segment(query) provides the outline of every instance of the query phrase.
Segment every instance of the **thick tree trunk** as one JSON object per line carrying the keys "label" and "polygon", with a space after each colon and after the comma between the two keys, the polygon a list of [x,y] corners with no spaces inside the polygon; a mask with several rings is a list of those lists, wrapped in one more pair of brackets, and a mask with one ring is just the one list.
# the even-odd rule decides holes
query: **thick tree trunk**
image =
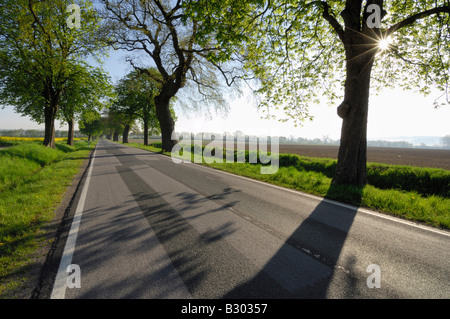
{"label": "thick tree trunk", "polygon": [[119,133],[116,129],[116,131],[114,131],[113,136],[113,141],[118,142],[119,140]]}
{"label": "thick tree trunk", "polygon": [[340,145],[336,170],[333,180],[333,184],[350,185],[361,187],[367,183],[367,131],[368,111],[371,69],[373,65],[374,53],[360,50],[361,46],[347,47],[347,68],[344,101],[338,108],[338,114],[343,120],[342,124]]}
{"label": "thick tree trunk", "polygon": [[129,143],[128,138],[129,133],[130,129],[130,125],[128,124],[126,124],[123,131],[123,138],[122,143]]}
{"label": "thick tree trunk", "polygon": [[148,146],[149,142],[148,136],[149,132],[148,133],[149,129],[148,118],[144,118],[144,133],[143,131],[144,135],[144,145],[147,146]]}
{"label": "thick tree trunk", "polygon": [[53,101],[51,101],[45,108],[44,113],[45,119],[45,129],[43,145],[47,147],[54,148],[55,148],[55,121],[57,110],[58,110],[57,103]]}
{"label": "thick tree trunk", "polygon": [[74,144],[74,121],[73,116],[68,122],[68,135],[67,144],[71,146],[75,145]]}
{"label": "thick tree trunk", "polygon": [[172,150],[176,142],[172,140],[172,134],[174,130],[175,124],[172,115],[170,111],[170,98],[166,98],[156,97],[155,102],[156,114],[160,125],[162,138],[162,147],[163,151],[172,151]]}

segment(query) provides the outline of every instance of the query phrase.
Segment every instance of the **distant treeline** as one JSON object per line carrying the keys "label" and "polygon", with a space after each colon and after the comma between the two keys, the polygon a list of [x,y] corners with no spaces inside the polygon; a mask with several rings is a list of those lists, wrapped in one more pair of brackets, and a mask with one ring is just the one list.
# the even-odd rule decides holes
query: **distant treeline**
{"label": "distant treeline", "polygon": [[[30,129],[26,130],[22,129],[16,129],[14,130],[0,130],[0,136],[11,137],[28,137],[33,138],[44,137],[46,131],[42,130],[34,130]],[[61,138],[68,137],[68,131],[62,130],[56,130],[55,133],[55,137],[57,138]],[[74,131],[74,137],[86,137],[85,135],[78,131]]]}
{"label": "distant treeline", "polygon": [[[441,145],[427,145],[423,143],[416,145],[412,143],[405,141],[396,141],[374,140],[367,140],[367,147],[379,147],[402,148],[443,148],[450,149],[450,144],[445,144],[445,142]],[[301,138],[295,138],[279,137],[280,144],[292,144],[315,145],[331,145],[340,146],[340,140],[335,140],[327,138],[326,137],[322,139],[317,138],[313,139]]]}
{"label": "distant treeline", "polygon": [[[290,144],[313,145],[325,145],[340,146],[340,140],[334,140],[327,136],[320,138],[308,139],[308,138],[289,136],[291,137],[279,136],[278,138],[280,144]],[[389,141],[378,140],[374,141],[367,141],[367,145],[370,147],[381,147],[404,148],[415,148],[414,144],[404,141]],[[203,134],[207,136],[216,135],[228,135],[238,137],[246,137],[246,141],[248,141],[248,136],[243,133],[239,131],[234,133],[225,133],[221,134],[213,133],[200,133],[194,134],[186,132],[179,133],[180,135],[187,136],[190,134],[192,138],[201,138]]]}
{"label": "distant treeline", "polygon": [[[321,140],[320,138],[308,139],[308,138],[289,136],[291,137],[279,136],[279,144],[292,144],[315,145],[332,145],[339,146],[341,140],[334,140],[325,135]],[[416,148],[419,147],[409,142],[403,141],[368,140],[366,144],[370,147],[381,147],[404,148]],[[44,130],[26,130],[22,129],[8,130],[0,130],[0,136],[19,137],[44,137]],[[204,134],[209,136],[214,135],[231,135],[236,137],[239,136],[249,137],[242,132],[238,131],[234,133],[225,133],[221,134],[215,133],[197,133],[197,134],[182,132],[179,134],[190,135],[194,138],[200,138]],[[62,130],[55,130],[55,138],[63,138],[68,136],[68,131]],[[143,139],[143,136],[142,132],[130,132],[130,139]],[[443,137],[443,148],[450,149],[450,135]],[[74,131],[74,137],[88,137],[79,131]],[[430,146],[422,143],[419,148],[436,148],[436,146]],[[160,136],[152,136],[149,138],[160,138]]]}
{"label": "distant treeline", "polygon": [[[280,144],[296,144],[319,145],[334,145],[338,146],[340,144],[340,140],[334,140],[326,137],[322,139],[317,138],[313,139],[301,138],[302,137],[291,139],[293,138],[279,137]],[[369,147],[381,147],[404,148],[414,148],[415,146],[411,143],[404,141],[385,141],[381,140],[371,141],[370,140],[366,142]]]}

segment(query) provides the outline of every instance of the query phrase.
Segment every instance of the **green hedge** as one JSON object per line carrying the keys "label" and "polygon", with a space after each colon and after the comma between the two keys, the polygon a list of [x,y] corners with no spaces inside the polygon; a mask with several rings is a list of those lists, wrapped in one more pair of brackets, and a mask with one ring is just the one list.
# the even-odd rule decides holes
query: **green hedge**
{"label": "green hedge", "polygon": [[450,171],[441,169],[423,168],[404,166],[392,166],[376,164],[368,164],[368,183],[378,188],[385,189],[401,189],[407,191],[416,191],[421,194],[426,195],[437,195],[446,197],[450,197]]}

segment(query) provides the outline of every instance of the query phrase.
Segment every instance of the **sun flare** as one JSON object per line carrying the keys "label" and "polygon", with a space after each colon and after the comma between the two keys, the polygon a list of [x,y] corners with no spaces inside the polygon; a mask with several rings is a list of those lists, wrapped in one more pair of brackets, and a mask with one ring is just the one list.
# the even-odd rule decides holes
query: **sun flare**
{"label": "sun flare", "polygon": [[383,51],[388,50],[392,41],[391,38],[387,37],[389,38],[383,38],[378,41],[378,46],[381,51]]}

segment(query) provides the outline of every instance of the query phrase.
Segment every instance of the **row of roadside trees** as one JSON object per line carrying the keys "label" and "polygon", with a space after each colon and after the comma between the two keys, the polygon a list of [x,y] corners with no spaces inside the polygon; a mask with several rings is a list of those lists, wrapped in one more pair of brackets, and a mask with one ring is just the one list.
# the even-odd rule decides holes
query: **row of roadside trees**
{"label": "row of roadside trees", "polygon": [[106,51],[105,39],[97,13],[89,1],[78,1],[78,7],[83,15],[83,22],[79,28],[68,23],[69,14],[67,10],[71,3],[66,0],[45,1],[20,0],[16,1],[3,1],[0,10],[0,102],[5,105],[12,105],[18,113],[29,116],[37,122],[45,124],[44,145],[55,148],[55,120],[65,121],[69,127],[68,144],[73,144],[74,123],[82,116],[87,119],[97,110],[107,106],[113,94],[113,88],[106,73],[99,67],[94,67],[86,62],[89,58],[97,58]]}
{"label": "row of roadside trees", "polygon": [[[149,135],[158,135],[161,133],[160,126],[156,113],[154,98],[159,92],[160,88],[159,83],[155,81],[148,74],[150,73],[157,77],[159,73],[154,69],[149,69],[144,72],[132,71],[117,82],[114,91],[116,95],[115,99],[102,115],[98,112],[95,113],[94,119],[89,119],[82,118],[79,123],[80,131],[86,134],[89,138],[92,136],[104,135],[109,139],[116,141],[122,136],[122,143],[128,143],[128,137],[131,130],[139,131],[139,125],[143,128],[144,145],[149,145]],[[172,119],[176,120],[176,117],[173,105],[169,105]]]}
{"label": "row of roadside trees", "polygon": [[[0,10],[0,102],[3,106],[12,105],[18,113],[28,116],[36,122],[45,124],[44,145],[54,148],[56,134],[55,123],[56,119],[68,124],[68,144],[73,145],[75,123],[79,122],[80,131],[89,133],[98,133],[100,127],[114,131],[114,135],[123,134],[126,142],[129,129],[138,118],[142,121],[146,137],[151,130],[159,130],[159,124],[156,115],[154,99],[161,87],[159,72],[154,68],[131,72],[114,85],[102,67],[95,67],[88,63],[89,59],[101,66],[101,59],[105,57],[111,41],[112,28],[102,23],[99,11],[89,1],[81,0],[73,7],[72,1],[65,0],[47,1],[21,0],[3,2]],[[171,106],[170,109],[172,122],[175,117]],[[106,119],[101,117],[102,112],[106,114]],[[79,12],[69,10],[75,8]]]}
{"label": "row of roadside trees", "polygon": [[[54,147],[55,119],[62,119],[71,126],[76,118],[81,119],[81,127],[98,120],[101,109],[108,109],[108,120],[111,127],[122,125],[125,138],[133,119],[142,118],[145,126],[151,127],[150,118],[156,118],[161,132],[163,150],[171,150],[175,143],[172,139],[175,123],[172,105],[174,100],[198,111],[203,105],[226,109],[228,92],[225,86],[247,84],[258,97],[259,106],[271,117],[273,107],[283,110],[287,118],[298,122],[311,118],[309,106],[325,98],[332,103],[340,102],[336,114],[343,119],[337,168],[332,183],[362,186],[367,182],[366,160],[368,107],[371,87],[379,88],[396,84],[406,89],[417,88],[427,95],[433,86],[445,93],[443,105],[449,103],[450,63],[450,2],[446,0],[391,1],[373,0],[322,1],[282,0],[97,0],[95,6],[88,0],[3,0],[0,9],[0,103],[14,105],[17,111],[45,124],[44,145]],[[119,82],[114,89],[104,71],[87,63],[89,58],[100,60],[102,55],[110,47],[140,54],[128,60],[135,70]],[[151,100],[147,109],[134,110],[142,99]],[[139,90],[147,93],[134,95]]]}

